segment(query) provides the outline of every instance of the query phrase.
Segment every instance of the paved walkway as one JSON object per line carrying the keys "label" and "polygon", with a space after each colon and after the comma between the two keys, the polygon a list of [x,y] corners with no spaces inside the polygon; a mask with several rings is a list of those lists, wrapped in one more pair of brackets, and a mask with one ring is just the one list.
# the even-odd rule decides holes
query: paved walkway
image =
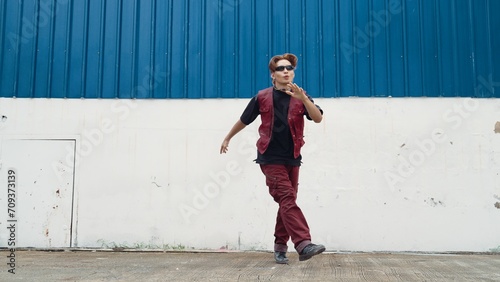
{"label": "paved walkway", "polygon": [[0,281],[152,281],[476,281],[500,281],[500,255],[478,254],[408,254],[398,253],[394,254],[376,253],[324,253],[304,262],[299,262],[297,254],[289,254],[290,262],[287,266],[275,264],[272,253],[264,252],[235,252],[219,253],[203,252],[199,253],[185,252],[146,252],[132,251],[128,252],[94,251],[60,251],[56,252],[40,251],[15,251],[15,274],[9,274],[8,256],[9,252],[2,250],[0,256],[3,261],[0,276]]}

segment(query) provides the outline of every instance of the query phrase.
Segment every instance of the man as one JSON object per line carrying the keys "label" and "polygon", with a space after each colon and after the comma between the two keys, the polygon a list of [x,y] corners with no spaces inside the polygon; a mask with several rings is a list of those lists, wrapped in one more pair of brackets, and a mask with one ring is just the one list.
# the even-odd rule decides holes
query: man
{"label": "man", "polygon": [[326,248],[322,245],[312,245],[310,231],[306,219],[296,202],[298,187],[299,171],[301,160],[300,150],[303,145],[304,114],[309,120],[319,123],[322,119],[322,111],[305,92],[302,88],[293,83],[294,73],[298,60],[295,55],[288,53],[275,56],[269,61],[269,68],[274,86],[261,90],[249,103],[241,116],[224,139],[220,149],[221,154],[227,152],[230,139],[256,119],[259,114],[262,122],[259,128],[260,137],[257,142],[257,162],[266,178],[266,184],[272,197],[279,205],[275,229],[275,239],[274,252],[276,263],[287,264],[289,260],[286,256],[288,239],[291,239],[299,256],[300,261],[309,260],[312,256],[322,253]]}

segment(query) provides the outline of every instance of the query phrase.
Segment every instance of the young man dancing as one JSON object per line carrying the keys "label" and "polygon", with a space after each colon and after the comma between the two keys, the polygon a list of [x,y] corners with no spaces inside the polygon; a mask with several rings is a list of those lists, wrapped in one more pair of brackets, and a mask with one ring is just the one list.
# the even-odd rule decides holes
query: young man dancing
{"label": "young man dancing", "polygon": [[293,82],[298,59],[295,55],[288,53],[275,56],[269,61],[269,68],[272,80],[274,86],[259,91],[250,101],[240,118],[235,124],[224,139],[220,149],[220,153],[226,153],[231,139],[260,115],[261,123],[259,130],[260,137],[257,142],[257,161],[266,179],[266,184],[269,188],[269,193],[279,205],[274,236],[275,236],[274,255],[277,263],[285,264],[289,261],[286,255],[287,249],[287,242],[291,239],[299,256],[300,261],[309,260],[312,256],[322,253],[326,248],[322,245],[312,244],[310,232],[307,222],[301,210],[296,203],[298,188],[299,170],[301,163],[300,149],[304,144],[303,136],[304,124],[304,117],[317,123],[321,122],[323,113],[320,107],[315,105],[311,97],[307,95],[305,91]]}

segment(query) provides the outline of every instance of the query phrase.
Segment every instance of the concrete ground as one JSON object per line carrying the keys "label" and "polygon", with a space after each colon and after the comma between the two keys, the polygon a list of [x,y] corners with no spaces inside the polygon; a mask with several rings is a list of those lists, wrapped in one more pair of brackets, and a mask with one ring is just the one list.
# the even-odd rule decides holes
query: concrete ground
{"label": "concrete ground", "polygon": [[286,265],[279,265],[274,262],[273,254],[268,252],[156,252],[124,251],[120,252],[87,250],[43,251],[16,250],[15,255],[15,275],[8,272],[12,265],[8,266],[10,252],[3,249],[0,253],[1,266],[0,281],[147,281],[500,281],[500,254],[429,254],[405,253],[324,253],[304,262],[299,262],[297,254],[289,253],[290,263]]}

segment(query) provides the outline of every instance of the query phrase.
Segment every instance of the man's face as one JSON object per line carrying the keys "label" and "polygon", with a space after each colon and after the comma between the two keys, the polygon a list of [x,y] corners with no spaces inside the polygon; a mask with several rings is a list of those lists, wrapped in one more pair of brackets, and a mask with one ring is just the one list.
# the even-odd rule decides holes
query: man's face
{"label": "man's face", "polygon": [[276,84],[283,85],[285,85],[289,83],[292,83],[294,78],[294,69],[286,69],[291,67],[291,63],[287,60],[283,59],[277,62],[277,68],[271,75]]}

